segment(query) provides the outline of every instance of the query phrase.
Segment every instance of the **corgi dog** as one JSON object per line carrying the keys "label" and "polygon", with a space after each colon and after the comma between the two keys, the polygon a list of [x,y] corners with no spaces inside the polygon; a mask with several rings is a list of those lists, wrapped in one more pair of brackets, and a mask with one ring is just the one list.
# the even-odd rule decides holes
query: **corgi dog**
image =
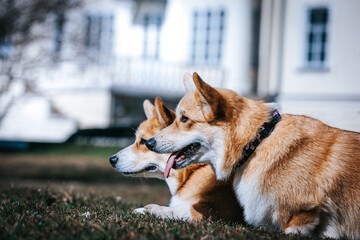
{"label": "corgi dog", "polygon": [[233,177],[233,187],[239,202],[243,206],[245,219],[248,223],[256,226],[271,225],[287,233],[316,234],[336,238],[343,237],[360,238],[360,133],[342,130],[326,125],[320,121],[309,117],[286,114],[280,115],[277,111],[270,109],[265,103],[243,97],[230,90],[213,88],[202,80],[196,72],[192,75],[186,74],[184,80],[188,93],[181,99],[176,109],[176,118],[174,122],[146,142],[148,148],[158,153],[172,153],[168,160],[166,168],[180,169],[195,164],[210,163],[218,179],[223,180]]}
{"label": "corgi dog", "polygon": [[[232,187],[232,181],[218,181],[209,164],[202,164],[182,169],[165,173],[167,175],[166,182],[170,190],[172,197],[168,206],[160,206],[156,204],[149,204],[144,207],[135,209],[134,212],[141,213],[150,213],[162,218],[179,219],[191,221],[197,221],[209,218],[216,220],[220,220],[244,223],[244,219],[242,214],[242,210],[237,200]],[[164,179],[164,174],[167,160],[170,155],[164,154],[157,154],[147,149],[145,145],[146,140],[153,136],[162,129],[171,124],[176,117],[174,112],[166,107],[160,98],[156,98],[154,107],[150,101],[145,100],[143,104],[144,109],[147,119],[141,123],[136,132],[136,136],[135,143],[117,153],[110,158],[110,162],[114,168],[127,176],[142,177],[148,177]]]}

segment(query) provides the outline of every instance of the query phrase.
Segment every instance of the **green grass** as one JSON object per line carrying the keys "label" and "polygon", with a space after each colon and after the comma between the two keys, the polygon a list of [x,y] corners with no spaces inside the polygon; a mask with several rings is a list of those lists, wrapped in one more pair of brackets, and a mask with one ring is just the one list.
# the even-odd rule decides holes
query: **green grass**
{"label": "green grass", "polygon": [[[150,215],[137,215],[132,213],[132,209],[151,203],[166,205],[170,197],[169,191],[164,181],[156,180],[126,178],[114,170],[108,161],[108,157],[119,150],[114,148],[86,147],[74,145],[65,145],[39,149],[26,153],[0,153],[0,239],[305,239],[298,236],[289,236],[273,231],[263,231],[256,228],[243,226],[238,224],[207,220],[196,223],[191,223],[178,220],[162,220]],[[82,215],[87,212],[91,212],[89,218]]]}
{"label": "green grass", "polygon": [[[119,200],[111,196],[102,196],[94,194],[71,193],[64,191],[53,191],[48,189],[16,188],[7,188],[0,191],[1,210],[0,215],[0,239],[132,239],[247,239],[291,239],[290,237],[276,232],[264,231],[249,227],[209,220],[196,223],[191,223],[178,220],[162,220],[150,215],[136,215],[131,212],[136,206]],[[89,217],[82,216],[87,212],[91,213]],[[293,235],[292,239],[303,239]]]}

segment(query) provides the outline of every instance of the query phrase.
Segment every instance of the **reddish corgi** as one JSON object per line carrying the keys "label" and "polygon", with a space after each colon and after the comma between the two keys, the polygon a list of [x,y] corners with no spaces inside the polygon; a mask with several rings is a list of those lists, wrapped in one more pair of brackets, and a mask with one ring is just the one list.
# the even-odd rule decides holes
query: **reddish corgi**
{"label": "reddish corgi", "polygon": [[[143,213],[148,212],[162,218],[180,219],[194,221],[210,218],[244,223],[242,211],[234,193],[231,180],[223,181],[218,181],[210,165],[206,164],[202,164],[175,171],[172,171],[166,180],[172,195],[169,206],[160,206],[156,204],[150,204],[142,208],[138,208],[133,211]],[[135,143],[119,152],[110,158],[110,162],[113,166],[117,170],[128,176],[144,177],[152,177],[164,179],[164,174],[166,163],[169,155],[165,154],[157,154],[147,149],[145,145],[146,140],[153,136],[162,129],[171,124],[175,118],[175,113],[165,106],[160,98],[156,98],[156,107],[147,100],[144,101],[144,110],[147,118],[137,129]]]}
{"label": "reddish corgi", "polygon": [[329,237],[337,238],[341,237],[360,238],[360,133],[347,131],[328,126],[318,120],[309,117],[286,114],[280,115],[274,109],[269,109],[265,103],[242,97],[230,90],[213,88],[204,82],[195,72],[193,76],[186,75],[184,81],[188,92],[178,104],[175,121],[146,142],[148,148],[158,153],[173,153],[168,160],[166,169],[179,169],[195,164],[211,163],[218,180],[233,178],[233,186],[239,202],[244,207],[245,221],[256,226],[265,225],[272,225],[288,233],[310,234],[314,233]]}

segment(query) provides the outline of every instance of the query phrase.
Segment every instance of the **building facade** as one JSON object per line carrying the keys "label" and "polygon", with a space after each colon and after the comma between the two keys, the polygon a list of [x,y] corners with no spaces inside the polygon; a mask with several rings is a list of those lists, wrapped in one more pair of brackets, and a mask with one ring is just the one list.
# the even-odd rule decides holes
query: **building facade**
{"label": "building facade", "polygon": [[[47,56],[53,56],[32,71],[34,91],[30,95],[25,93],[24,87],[13,87],[16,91],[9,91],[0,98],[0,110],[17,107],[13,111],[24,111],[25,105],[32,102],[31,96],[37,95],[32,104],[39,103],[43,98],[42,109],[49,109],[50,113],[42,112],[42,124],[38,115],[32,124],[43,126],[54,114],[68,120],[66,131],[68,135],[79,129],[104,128],[122,126],[133,126],[143,119],[141,101],[160,95],[172,108],[185,92],[182,81],[185,72],[198,72],[204,80],[217,87],[229,88],[245,96],[279,102],[282,112],[304,114],[318,118],[333,126],[360,131],[360,29],[356,25],[360,18],[357,12],[360,8],[360,2],[356,0],[265,0],[129,0],[88,0],[61,15],[49,16],[45,22],[34,27],[33,31],[43,32],[47,36],[30,44],[24,51],[25,60],[39,54],[43,60]],[[11,134],[4,135],[4,129],[13,129],[20,140],[22,131],[4,116],[0,129],[0,139],[12,139]],[[7,41],[0,46],[0,54],[8,54],[12,44]],[[5,102],[19,101],[26,96],[28,101],[7,108]]]}
{"label": "building facade", "polygon": [[360,29],[355,26],[360,20],[360,16],[356,13],[360,8],[360,2],[355,0],[338,1],[334,0],[304,0],[284,1],[263,1],[262,8],[260,47],[260,64],[258,84],[258,96],[264,96],[269,95],[276,96],[283,112],[308,115],[320,119],[330,125],[350,130],[360,131]]}
{"label": "building facade", "polygon": [[[83,6],[68,13],[67,18],[62,27],[62,40],[58,50],[58,62],[55,68],[45,68],[38,80],[38,86],[52,101],[55,106],[67,115],[77,119],[81,128],[107,127],[111,125],[128,125],[140,121],[138,117],[125,109],[128,103],[124,102],[123,95],[153,98],[158,95],[170,101],[177,101],[185,93],[182,81],[185,72],[198,72],[203,78],[214,86],[230,88],[244,94],[249,94],[252,85],[251,72],[251,41],[253,37],[251,29],[254,9],[259,7],[258,1],[207,1],[203,0],[193,1],[170,0],[166,1],[125,1],[108,0],[106,1],[86,1]],[[74,44],[69,37],[77,34],[84,46],[78,46],[81,57],[73,55]],[[87,108],[84,103],[90,103]]]}

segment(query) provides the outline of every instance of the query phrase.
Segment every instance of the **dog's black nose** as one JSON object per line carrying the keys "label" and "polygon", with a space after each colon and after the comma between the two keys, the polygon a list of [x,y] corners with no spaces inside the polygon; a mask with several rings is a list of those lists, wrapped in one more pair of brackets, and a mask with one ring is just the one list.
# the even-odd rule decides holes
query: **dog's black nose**
{"label": "dog's black nose", "polygon": [[109,159],[110,163],[114,168],[118,160],[118,157],[114,155],[115,156],[111,156]]}
{"label": "dog's black nose", "polygon": [[156,142],[154,138],[150,138],[150,139],[146,141],[146,145],[149,150],[153,150],[156,144]]}

